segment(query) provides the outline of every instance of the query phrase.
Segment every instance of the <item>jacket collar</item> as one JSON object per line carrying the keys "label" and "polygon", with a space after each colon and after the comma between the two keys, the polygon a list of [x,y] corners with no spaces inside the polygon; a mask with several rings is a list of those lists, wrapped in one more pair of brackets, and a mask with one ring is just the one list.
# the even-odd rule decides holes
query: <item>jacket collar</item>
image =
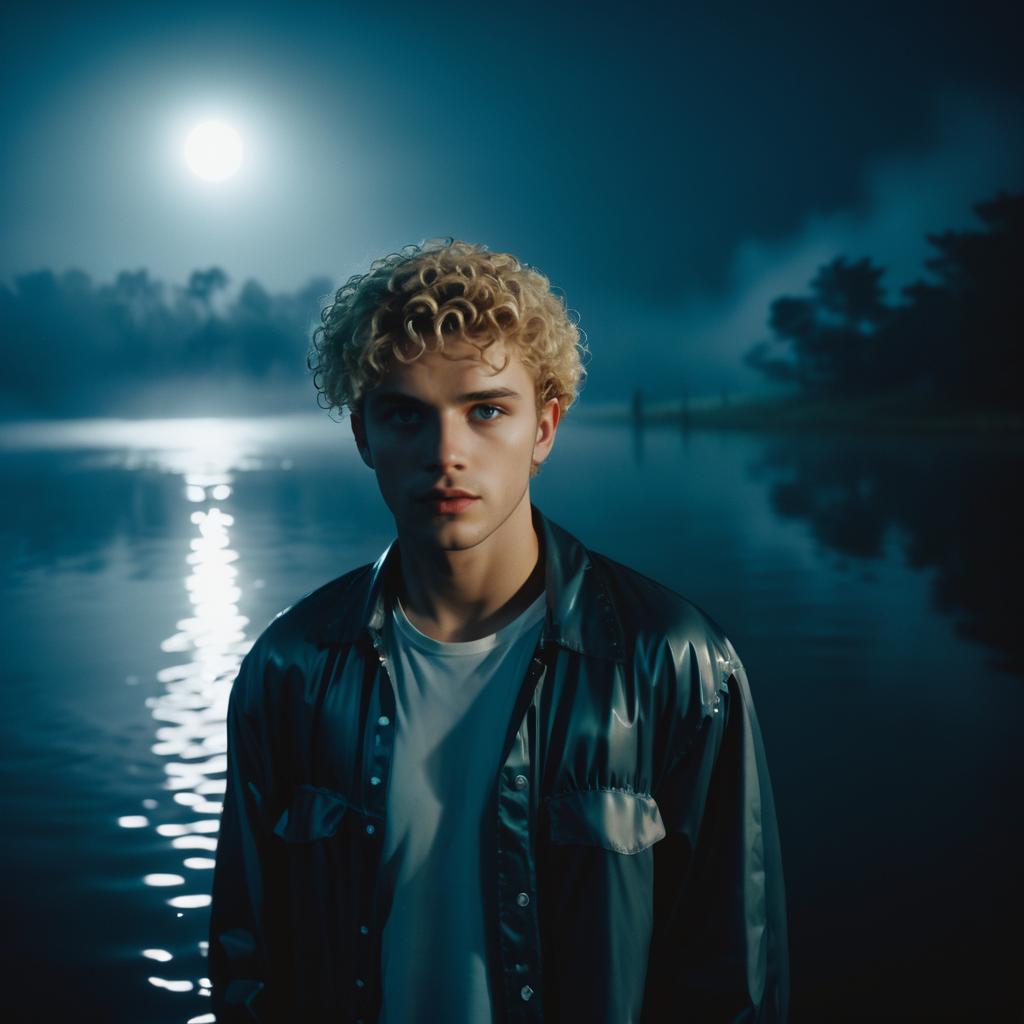
{"label": "jacket collar", "polygon": [[[606,588],[588,550],[577,538],[545,516],[531,502],[531,514],[545,563],[545,586],[547,609],[541,636],[541,646],[554,643],[578,653],[619,661],[625,659],[622,627],[612,608]],[[356,643],[364,633],[377,645],[393,598],[400,569],[399,542],[396,538],[355,580],[314,634],[315,639],[331,642]]]}

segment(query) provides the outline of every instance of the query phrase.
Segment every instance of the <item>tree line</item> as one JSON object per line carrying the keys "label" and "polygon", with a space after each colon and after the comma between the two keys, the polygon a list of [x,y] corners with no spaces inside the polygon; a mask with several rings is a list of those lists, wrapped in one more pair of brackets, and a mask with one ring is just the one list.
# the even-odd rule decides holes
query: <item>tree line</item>
{"label": "tree line", "polygon": [[866,257],[853,262],[840,255],[820,268],[810,284],[810,295],[780,297],[771,304],[768,324],[774,337],[754,344],[743,360],[772,379],[792,384],[800,395],[849,398],[890,394],[914,395],[937,408],[965,410],[984,408],[1020,409],[1024,325],[1024,194],[999,193],[995,198],[972,205],[981,228],[926,235],[933,253],[924,263],[931,280],[920,279],[902,289],[900,302],[886,303],[881,283],[885,270]]}
{"label": "tree line", "polygon": [[[920,279],[902,289],[900,301],[887,304],[881,282],[886,270],[867,257],[852,262],[840,255],[817,270],[808,295],[779,297],[771,304],[768,322],[772,338],[758,342],[744,356],[745,362],[775,381],[789,383],[803,396],[852,398],[896,393],[916,397],[945,409],[1020,408],[1024,298],[1024,195],[1003,193],[972,207],[982,227],[926,236],[934,254],[924,262],[931,280]],[[82,270],[40,270],[15,277],[11,287],[0,282],[0,415],[69,415],[114,412],[125,395],[161,381],[238,378],[275,384],[306,381],[305,355],[310,333],[333,286],[327,277],[316,277],[294,292],[273,294],[252,278],[229,296],[229,277],[221,267],[193,270],[185,286],[167,286],[144,269],[120,272],[111,284],[97,284]]]}
{"label": "tree line", "polygon": [[167,286],[144,269],[120,272],[112,283],[98,284],[77,268],[58,274],[48,268],[14,277],[12,288],[0,282],[0,412],[25,415],[93,413],[116,410],[120,398],[157,380],[236,377],[251,380],[302,381],[306,373],[305,350],[325,297],[333,291],[330,279],[318,277],[292,293],[272,294],[253,278],[245,281],[234,296],[228,296],[229,277],[223,268],[213,267],[192,272],[185,286]]}

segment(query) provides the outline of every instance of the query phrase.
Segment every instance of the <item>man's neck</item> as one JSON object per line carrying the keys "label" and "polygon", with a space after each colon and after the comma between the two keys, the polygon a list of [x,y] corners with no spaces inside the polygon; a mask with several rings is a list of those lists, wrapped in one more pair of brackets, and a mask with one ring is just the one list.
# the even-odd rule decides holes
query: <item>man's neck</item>
{"label": "man's neck", "polygon": [[544,591],[545,573],[539,540],[533,525],[529,500],[485,540],[471,548],[460,550],[423,549],[408,545],[400,538],[399,548],[401,567],[400,597],[403,609],[411,623],[424,634],[442,642],[464,642],[492,634],[520,615]]}

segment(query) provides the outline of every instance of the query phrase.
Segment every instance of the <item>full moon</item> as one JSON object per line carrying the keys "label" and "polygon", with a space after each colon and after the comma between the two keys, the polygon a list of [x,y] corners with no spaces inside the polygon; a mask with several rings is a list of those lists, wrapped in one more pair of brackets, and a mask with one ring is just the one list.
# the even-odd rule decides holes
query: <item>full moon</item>
{"label": "full moon", "polygon": [[208,181],[222,181],[234,175],[241,166],[243,155],[243,144],[239,133],[228,124],[218,121],[207,121],[200,124],[191,131],[185,143],[185,159],[190,169],[198,176]]}

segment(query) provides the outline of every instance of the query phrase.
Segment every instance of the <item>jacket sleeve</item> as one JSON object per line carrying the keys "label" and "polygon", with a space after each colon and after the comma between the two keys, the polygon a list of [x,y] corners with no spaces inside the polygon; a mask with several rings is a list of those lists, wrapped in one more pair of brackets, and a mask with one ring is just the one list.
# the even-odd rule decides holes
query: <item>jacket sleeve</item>
{"label": "jacket sleeve", "polygon": [[273,939],[272,907],[276,900],[281,873],[266,819],[270,766],[262,717],[257,711],[262,669],[256,646],[244,658],[230,693],[226,718],[227,738],[227,773],[213,881],[208,952],[208,963],[213,1009],[219,1024],[277,1020],[270,1006],[278,993],[271,979],[273,971]]}
{"label": "jacket sleeve", "polygon": [[675,664],[665,771],[653,792],[666,827],[666,837],[654,846],[654,919],[643,1022],[695,1020],[707,1024],[783,1024],[787,1020],[789,987],[785,895],[775,809],[762,739],[743,666],[730,642],[723,638],[726,656],[699,656],[692,646]]}

